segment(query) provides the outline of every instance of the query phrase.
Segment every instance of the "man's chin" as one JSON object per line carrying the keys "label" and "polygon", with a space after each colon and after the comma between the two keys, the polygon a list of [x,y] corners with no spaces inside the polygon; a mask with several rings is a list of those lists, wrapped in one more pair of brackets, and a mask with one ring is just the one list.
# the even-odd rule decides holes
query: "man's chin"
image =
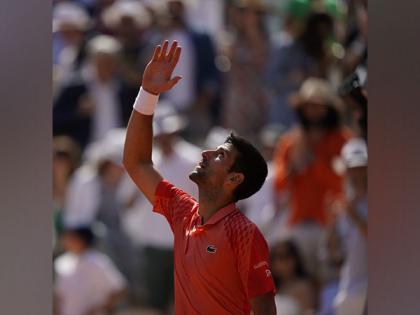
{"label": "man's chin", "polygon": [[198,170],[196,169],[194,169],[189,175],[189,179],[196,183],[197,183],[205,176],[203,176],[204,174]]}

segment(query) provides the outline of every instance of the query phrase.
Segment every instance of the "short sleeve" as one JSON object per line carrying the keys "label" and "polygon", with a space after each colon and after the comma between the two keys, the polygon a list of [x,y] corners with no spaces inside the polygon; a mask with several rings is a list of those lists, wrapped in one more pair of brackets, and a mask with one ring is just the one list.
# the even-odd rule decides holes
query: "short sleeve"
{"label": "short sleeve", "polygon": [[264,238],[258,229],[255,229],[254,236],[251,244],[250,259],[248,269],[248,284],[247,282],[248,298],[250,299],[270,292],[275,293],[275,287],[273,279],[271,273],[269,262],[269,251],[268,246]]}
{"label": "short sleeve", "polygon": [[197,204],[196,200],[190,195],[163,179],[158,185],[156,189],[155,195],[155,199],[153,207],[153,211],[162,215],[166,217],[167,220],[170,225],[172,230],[174,230],[175,225],[181,221],[185,217],[191,214],[194,208]]}

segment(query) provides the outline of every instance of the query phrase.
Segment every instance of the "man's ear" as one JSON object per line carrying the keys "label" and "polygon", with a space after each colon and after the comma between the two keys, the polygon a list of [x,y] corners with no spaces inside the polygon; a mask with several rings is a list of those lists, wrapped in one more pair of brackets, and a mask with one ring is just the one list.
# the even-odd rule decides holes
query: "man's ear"
{"label": "man's ear", "polygon": [[236,173],[231,173],[228,179],[229,183],[235,186],[239,186],[244,180],[245,177],[244,176],[242,173],[238,173],[234,172]]}

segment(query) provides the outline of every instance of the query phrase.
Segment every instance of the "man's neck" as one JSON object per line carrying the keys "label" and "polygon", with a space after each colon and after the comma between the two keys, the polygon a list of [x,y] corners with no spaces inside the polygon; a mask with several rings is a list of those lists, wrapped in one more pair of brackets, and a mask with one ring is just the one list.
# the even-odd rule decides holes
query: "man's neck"
{"label": "man's neck", "polygon": [[230,198],[223,194],[217,191],[212,189],[208,190],[200,189],[199,187],[199,213],[202,219],[201,225],[208,221],[210,217],[216,213],[219,210],[223,208],[233,202]]}

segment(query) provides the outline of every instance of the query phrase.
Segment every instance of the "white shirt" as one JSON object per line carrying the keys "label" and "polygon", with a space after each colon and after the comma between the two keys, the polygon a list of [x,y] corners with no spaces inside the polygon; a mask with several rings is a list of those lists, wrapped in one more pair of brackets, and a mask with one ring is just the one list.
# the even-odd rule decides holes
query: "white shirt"
{"label": "white shirt", "polygon": [[89,86],[89,90],[90,96],[95,105],[94,108],[92,136],[92,141],[102,139],[109,130],[119,127],[121,122],[119,106],[120,106],[118,98],[117,89],[114,82],[106,83],[101,83],[95,80]]}
{"label": "white shirt", "polygon": [[164,94],[170,102],[174,105],[178,112],[187,109],[192,103],[196,97],[195,92],[195,51],[191,40],[187,32],[183,30],[177,30],[167,34],[167,39],[170,43],[175,40],[178,41],[178,45],[182,47],[182,51],[178,63],[173,72],[173,77],[180,74],[183,78],[177,83],[176,88],[174,88]]}
{"label": "white shirt", "polygon": [[69,253],[64,254],[57,258],[54,264],[56,275],[55,291],[59,298],[60,302],[60,314],[65,315],[82,315],[93,308],[101,305],[105,302],[109,295],[126,287],[126,283],[123,277],[113,264],[109,258],[95,250],[89,250],[81,255],[77,255]]}
{"label": "white shirt", "polygon": [[[124,227],[127,233],[135,243],[147,246],[169,249],[173,249],[173,234],[167,221],[164,217],[152,211],[152,206],[148,200],[142,195],[141,195],[132,209],[128,210],[123,222]],[[197,198],[198,194],[198,189],[195,183],[190,180],[188,176],[200,160],[200,150],[196,147],[182,140],[174,145],[174,152],[170,157],[163,156],[155,147],[153,150],[154,154],[153,159],[155,167],[165,179],[186,192]]]}
{"label": "white shirt", "polygon": [[89,225],[94,221],[99,204],[100,192],[100,185],[99,178],[95,169],[88,164],[77,169],[70,180],[67,190],[64,208],[64,215],[63,217],[65,225],[73,226],[78,225]]}

